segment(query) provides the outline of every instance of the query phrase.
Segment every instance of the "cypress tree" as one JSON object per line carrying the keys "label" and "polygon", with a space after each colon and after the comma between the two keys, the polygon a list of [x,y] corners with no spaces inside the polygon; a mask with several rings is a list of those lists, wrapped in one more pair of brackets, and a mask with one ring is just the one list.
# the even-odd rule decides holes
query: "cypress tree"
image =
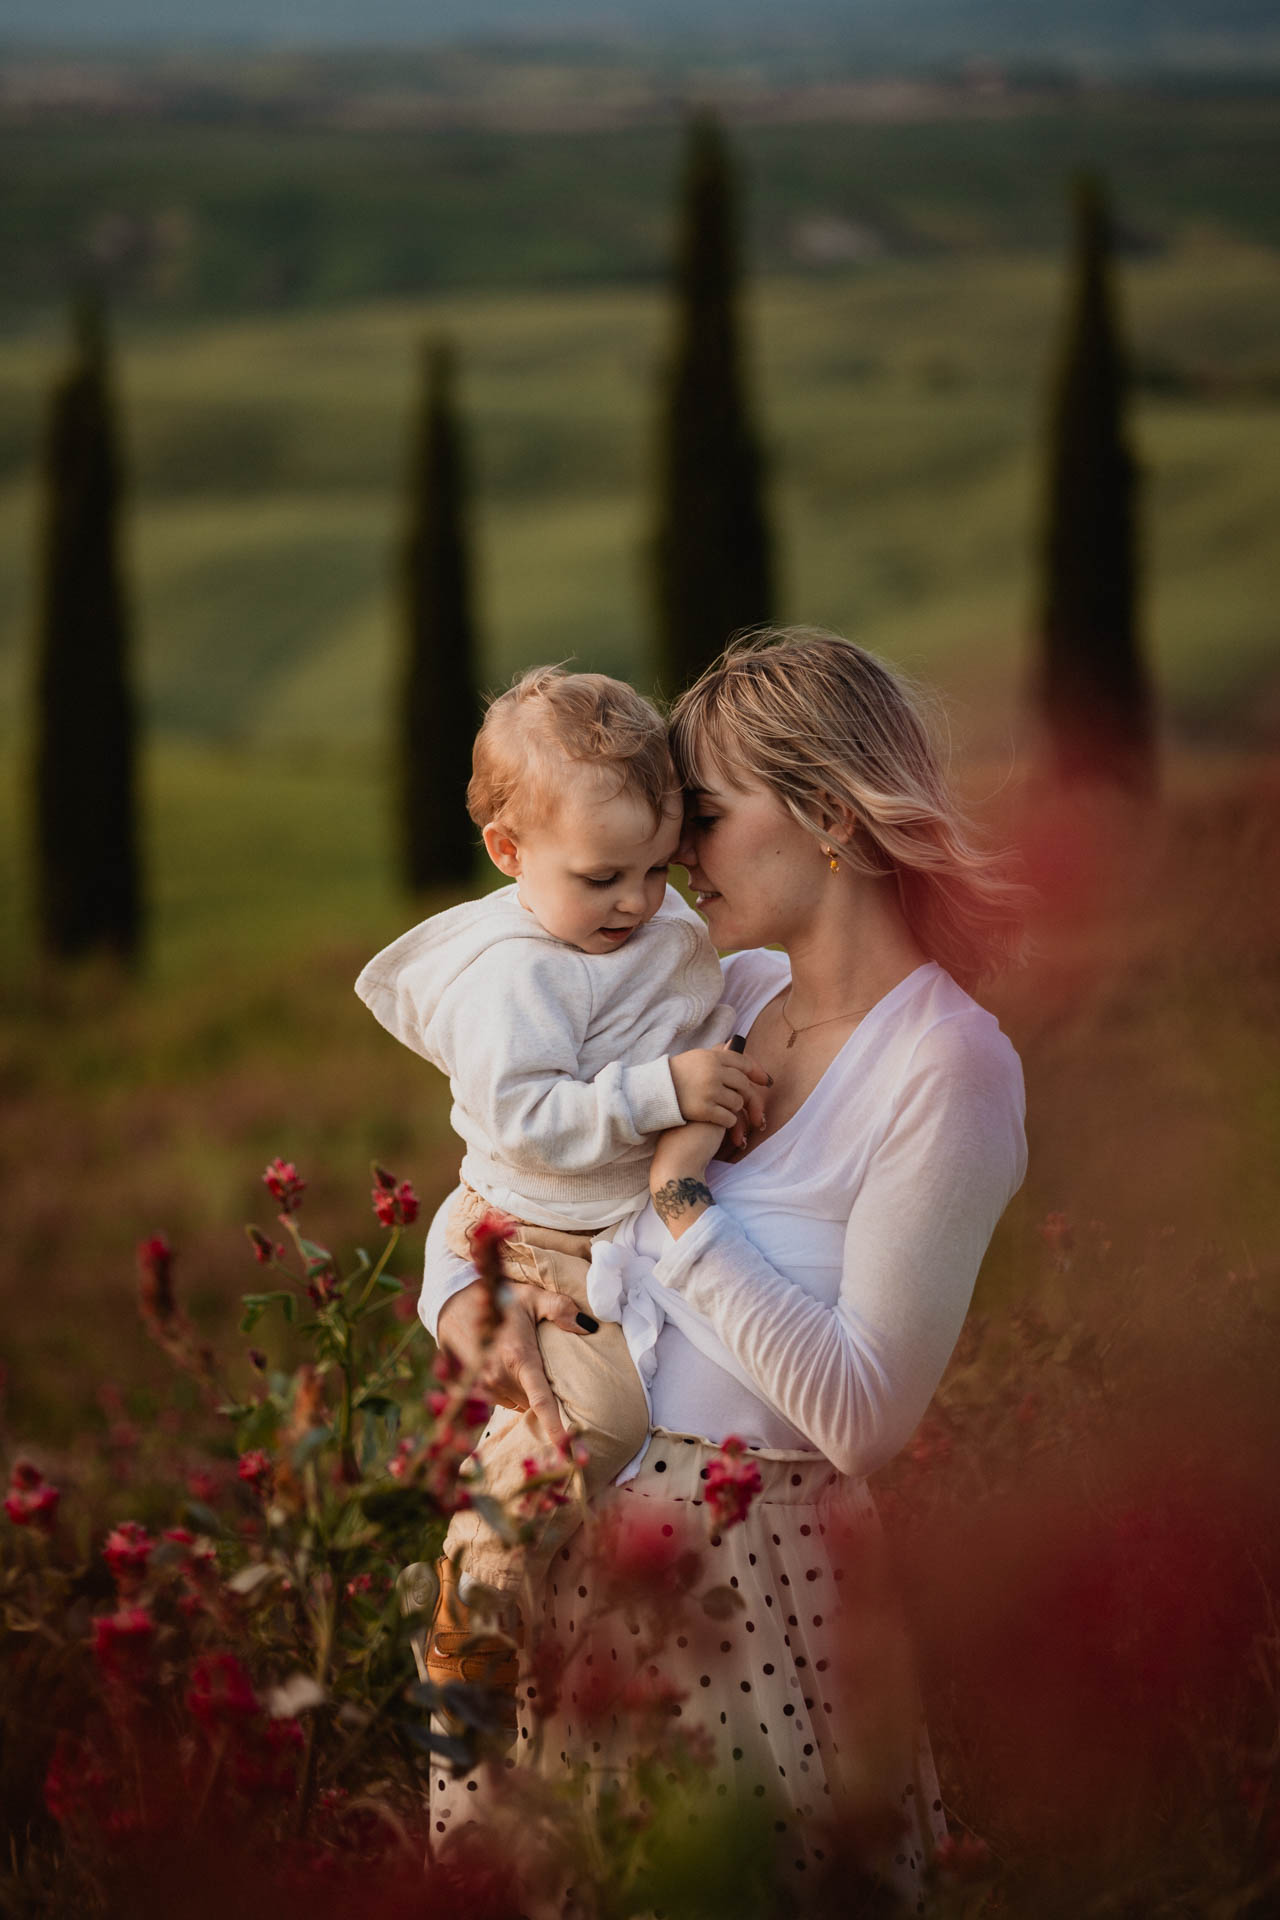
{"label": "cypress tree", "polygon": [[454,355],[448,343],[436,342],[426,347],[422,394],[412,453],[409,526],[402,556],[406,650],[398,726],[402,759],[402,836],[405,879],[412,890],[468,882],[474,867],[474,835],[465,808],[472,742],[479,717],[476,671],[477,640],[472,604],[464,446],[456,409]]}
{"label": "cypress tree", "polygon": [[734,630],[768,623],[773,614],[773,559],[763,494],[763,457],[750,416],[736,308],[740,274],[735,182],[725,138],[715,116],[706,111],[694,117],[688,128],[675,264],[676,329],[662,403],[658,465],[659,503],[654,555],[658,685],[669,696],[680,692],[716,656]]}
{"label": "cypress tree", "polygon": [[1152,782],[1154,757],[1152,701],[1139,635],[1137,528],[1137,468],[1128,444],[1124,419],[1127,376],[1111,279],[1111,234],[1104,192],[1096,178],[1081,175],[1073,187],[1074,249],[1072,292],[1050,408],[1046,507],[1042,551],[1041,658],[1037,689],[1057,775],[1065,781],[1103,777],[1140,791]]}
{"label": "cypress tree", "polygon": [[43,463],[43,517],[39,563],[34,774],[35,867],[40,935],[47,954],[68,959],[98,949],[136,959],[141,940],[142,906],[135,776],[136,719],[130,680],[129,622],[120,553],[121,473],[107,361],[104,315],[98,295],[86,292],[75,304],[75,355],[52,393]]}

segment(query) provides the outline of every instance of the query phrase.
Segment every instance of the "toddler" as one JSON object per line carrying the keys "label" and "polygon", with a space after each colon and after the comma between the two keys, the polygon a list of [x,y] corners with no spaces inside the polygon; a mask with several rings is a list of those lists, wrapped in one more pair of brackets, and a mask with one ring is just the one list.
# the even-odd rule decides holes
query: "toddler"
{"label": "toddler", "polygon": [[[387,1029],[449,1075],[453,1124],[464,1144],[461,1191],[449,1219],[449,1245],[466,1259],[476,1222],[497,1210],[517,1226],[503,1250],[504,1275],[569,1295],[587,1318],[591,1242],[648,1201],[648,1168],[656,1135],[687,1120],[734,1125],[766,1076],[727,1047],[733,1012],[721,1002],[721,968],[702,923],[667,883],[667,870],[682,836],[682,802],[661,717],[634,689],[608,676],[533,668],[490,705],[475,743],[467,805],[495,867],[516,884],[437,914],[402,936],[365,967],[355,989]],[[536,1520],[534,1539],[513,1549],[470,1510],[454,1516],[445,1545],[443,1598],[426,1666],[435,1680],[482,1677],[499,1686],[514,1684],[514,1662],[480,1662],[452,1576],[460,1559],[465,1579],[510,1597],[543,1577],[551,1557],[583,1520],[583,1501],[611,1481],[644,1444],[649,1418],[646,1396],[618,1325],[594,1323],[586,1337],[544,1323],[537,1336],[546,1373],[566,1424],[585,1444],[588,1462],[565,1502]],[[525,1483],[524,1461],[545,1454],[545,1438],[530,1413],[495,1422],[478,1447],[486,1491],[505,1504]]]}

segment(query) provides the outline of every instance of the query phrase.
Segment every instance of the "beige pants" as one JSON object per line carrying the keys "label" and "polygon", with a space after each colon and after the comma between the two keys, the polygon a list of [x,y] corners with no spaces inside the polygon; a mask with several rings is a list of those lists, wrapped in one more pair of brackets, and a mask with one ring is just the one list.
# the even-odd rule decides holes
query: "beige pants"
{"label": "beige pants", "polygon": [[[523,1546],[508,1546],[474,1511],[456,1513],[445,1540],[445,1554],[463,1553],[463,1571],[486,1585],[506,1593],[543,1580],[551,1558],[581,1526],[586,1500],[608,1485],[641,1447],[650,1424],[646,1399],[619,1325],[604,1321],[593,1334],[570,1332],[547,1322],[538,1326],[538,1342],[546,1375],[567,1427],[585,1444],[590,1457],[580,1480],[570,1481],[567,1502],[535,1520],[533,1538]],[[516,1222],[517,1235],[503,1246],[502,1271],[511,1282],[536,1285],[569,1297],[582,1312],[590,1313],[586,1290],[593,1233],[571,1233]],[[483,1492],[508,1507],[525,1483],[524,1461],[553,1464],[555,1456],[532,1413],[527,1412],[483,1433],[474,1452],[483,1469]],[[498,1211],[465,1184],[448,1218],[448,1245],[460,1258],[471,1259],[470,1231],[483,1216]]]}

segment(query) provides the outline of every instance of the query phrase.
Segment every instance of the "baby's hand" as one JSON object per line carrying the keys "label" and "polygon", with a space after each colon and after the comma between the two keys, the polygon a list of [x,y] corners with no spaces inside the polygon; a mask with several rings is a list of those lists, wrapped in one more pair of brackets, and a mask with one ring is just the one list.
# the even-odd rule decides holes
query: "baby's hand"
{"label": "baby's hand", "polygon": [[772,1084],[771,1076],[744,1053],[736,1052],[727,1047],[691,1050],[670,1058],[670,1068],[682,1119],[731,1129],[744,1113],[752,1128],[764,1126],[763,1103],[755,1087]]}

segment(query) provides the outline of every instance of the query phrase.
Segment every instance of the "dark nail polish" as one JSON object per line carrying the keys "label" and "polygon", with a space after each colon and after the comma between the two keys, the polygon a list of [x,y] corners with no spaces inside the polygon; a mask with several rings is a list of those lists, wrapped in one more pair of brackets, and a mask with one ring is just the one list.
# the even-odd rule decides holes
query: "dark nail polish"
{"label": "dark nail polish", "polygon": [[745,1051],[746,1041],[745,1036],[735,1033],[728,1043],[729,1050],[740,1054]]}
{"label": "dark nail polish", "polygon": [[578,1312],[576,1316],[576,1324],[588,1333],[593,1333],[599,1330],[599,1323],[593,1318],[582,1312]]}

